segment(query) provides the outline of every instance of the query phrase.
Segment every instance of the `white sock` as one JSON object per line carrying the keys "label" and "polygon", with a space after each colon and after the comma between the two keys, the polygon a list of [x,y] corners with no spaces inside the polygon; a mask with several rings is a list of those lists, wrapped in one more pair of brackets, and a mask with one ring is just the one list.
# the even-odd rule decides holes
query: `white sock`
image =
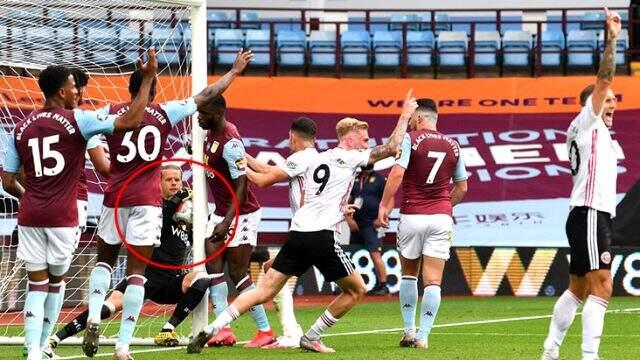
{"label": "white sock", "polygon": [[213,333],[227,326],[232,322],[237,319],[240,315],[237,309],[232,304],[227,307],[211,324],[203,329],[206,333]]}
{"label": "white sock", "polygon": [[173,325],[168,322],[162,327],[162,330],[168,330],[172,331],[176,328]]}
{"label": "white sock", "polygon": [[283,335],[292,338],[298,338],[302,336],[301,330],[296,318],[294,311],[294,307],[292,293],[290,288],[286,283],[282,289],[278,292],[274,298],[274,302],[277,302],[278,306],[278,315],[283,331]]}
{"label": "white sock", "polygon": [[583,340],[582,345],[582,360],[594,360],[598,359],[598,353],[601,337],[603,330],[605,313],[608,305],[608,301],[593,295],[589,295],[583,309],[582,319],[583,323],[583,329],[582,336]]}
{"label": "white sock", "polygon": [[560,347],[569,328],[574,320],[577,308],[583,303],[570,291],[566,290],[558,299],[554,306],[552,319],[549,328],[548,336],[544,342],[544,349],[547,351],[556,351]]}
{"label": "white sock", "polygon": [[333,326],[337,323],[338,319],[334,318],[328,309],[316,320],[315,324],[314,324],[305,335],[312,340],[316,340],[320,339],[323,333],[329,328]]}

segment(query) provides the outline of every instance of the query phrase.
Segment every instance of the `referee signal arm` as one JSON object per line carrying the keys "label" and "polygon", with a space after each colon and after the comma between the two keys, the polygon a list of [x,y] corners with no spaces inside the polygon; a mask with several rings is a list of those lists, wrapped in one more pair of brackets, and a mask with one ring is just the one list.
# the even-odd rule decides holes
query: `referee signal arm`
{"label": "referee signal arm", "polygon": [[232,68],[223,76],[214,83],[208,86],[199,93],[194,96],[194,100],[198,108],[206,105],[212,101],[215,98],[223,93],[230,85],[237,76],[243,72],[248,65],[253,60],[254,56],[251,50],[245,51],[241,48],[238,52]]}
{"label": "referee signal arm", "polygon": [[158,69],[158,65],[155,48],[152,47],[148,49],[147,54],[148,58],[146,63],[143,63],[141,59],[138,62],[138,68],[142,74],[142,81],[140,89],[131,103],[127,112],[115,119],[114,128],[114,132],[124,132],[138,128],[142,121],[146,106],[149,101],[149,95]]}
{"label": "referee signal arm", "polygon": [[403,103],[402,113],[399,118],[396,126],[386,143],[375,147],[371,151],[368,163],[370,165],[380,160],[396,155],[406,132],[410,118],[418,107],[417,102],[412,92],[411,88],[407,94]]}
{"label": "referee signal arm", "polygon": [[621,17],[616,11],[610,11],[605,6],[604,11],[606,16],[607,34],[607,40],[599,66],[598,70],[596,83],[592,95],[593,110],[595,114],[599,114],[606,108],[605,103],[608,96],[615,72],[616,66],[615,58],[616,54],[616,46],[617,38],[621,31]]}

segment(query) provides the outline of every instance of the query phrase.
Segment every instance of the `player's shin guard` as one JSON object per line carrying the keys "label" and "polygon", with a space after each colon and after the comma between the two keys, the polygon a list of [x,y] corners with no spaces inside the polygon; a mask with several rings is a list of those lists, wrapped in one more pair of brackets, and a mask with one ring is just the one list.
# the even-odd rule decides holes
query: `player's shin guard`
{"label": "player's shin guard", "polygon": [[177,327],[188,315],[200,302],[204,296],[209,285],[210,280],[206,278],[201,278],[192,283],[187,291],[178,303],[171,317],[168,322],[173,328]]}
{"label": "player's shin guard", "polygon": [[64,300],[64,291],[61,290],[64,288],[64,281],[57,283],[49,283],[49,287],[46,299],[44,305],[44,312],[43,325],[40,340],[40,346],[44,347],[56,324],[58,319],[61,308],[61,304]]}
{"label": "player's shin guard", "polygon": [[133,334],[144,300],[144,293],[145,295],[144,285],[146,278],[141,275],[131,275],[127,277],[127,286],[123,298],[123,305],[121,322],[118,342],[116,348],[126,353],[131,342]]}
{"label": "player's shin guard", "polygon": [[49,283],[48,279],[38,282],[28,281],[28,290],[23,311],[24,315],[25,343],[30,359],[34,353],[37,357],[33,358],[39,358],[40,354],[40,338],[42,333],[44,313],[44,308],[48,293]]}
{"label": "player's shin guard", "polygon": [[608,301],[593,295],[589,295],[583,309],[582,320],[583,329],[582,334],[582,360],[594,360],[598,359],[598,351],[603,330],[605,313],[608,306]]}
{"label": "player's shin guard", "polygon": [[401,277],[399,295],[401,311],[404,323],[405,334],[415,334],[415,320],[417,303],[418,299],[417,278],[413,276],[408,276],[406,275]]}
{"label": "player's shin guard", "polygon": [[339,319],[335,318],[327,309],[316,321],[314,324],[305,335],[308,339],[313,340],[319,340],[324,332],[329,328],[335,325]]}
{"label": "player's shin guard", "polygon": [[566,290],[558,299],[554,306],[552,319],[549,328],[549,332],[544,344],[544,349],[548,351],[554,351],[560,347],[570,326],[574,320],[577,309],[582,303],[579,298],[574,295],[570,290]]}
{"label": "player's shin guard", "polygon": [[302,336],[302,333],[294,312],[294,308],[292,292],[288,284],[285,284],[282,289],[278,292],[274,298],[274,302],[276,302],[278,311],[279,320],[281,324],[284,336],[292,338],[298,338]]}
{"label": "player's shin guard", "polygon": [[89,283],[89,308],[88,321],[95,323],[100,323],[101,318],[100,314],[106,294],[110,288],[112,267],[107,264],[99,261],[91,272]]}
{"label": "player's shin guard", "polygon": [[212,303],[214,312],[217,318],[227,308],[228,304],[227,300],[228,296],[228,288],[227,283],[224,277],[224,273],[220,273],[216,274],[212,274],[210,282],[209,291],[210,302]]}
{"label": "player's shin guard", "polygon": [[[68,323],[60,330],[55,334],[55,339],[58,343],[69,337],[75,335],[85,329],[86,327],[88,316],[88,310],[86,310],[78,315],[75,319]],[[102,320],[110,318],[115,311],[115,306],[111,303],[109,301],[105,301],[100,314]]]}
{"label": "player's shin guard", "polygon": [[[269,331],[271,328],[263,305],[261,304],[252,306],[249,311],[250,315],[256,324],[258,330],[263,331]],[[236,284],[236,288],[240,294],[257,288],[248,275]]]}
{"label": "player's shin guard", "polygon": [[424,288],[421,307],[421,314],[420,329],[417,335],[418,340],[426,341],[432,328],[441,302],[441,289],[439,285],[429,285]]}

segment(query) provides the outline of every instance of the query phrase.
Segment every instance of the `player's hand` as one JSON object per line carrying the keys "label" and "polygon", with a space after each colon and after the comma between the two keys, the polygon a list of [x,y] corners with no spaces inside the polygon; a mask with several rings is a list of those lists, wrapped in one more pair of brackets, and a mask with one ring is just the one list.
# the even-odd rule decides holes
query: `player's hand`
{"label": "player's hand", "polygon": [[349,217],[352,217],[354,213],[358,210],[359,210],[359,207],[354,204],[348,204],[344,212],[345,215]]}
{"label": "player's hand", "polygon": [[155,77],[158,68],[158,64],[156,56],[156,51],[154,47],[152,47],[147,50],[148,57],[147,62],[143,63],[142,59],[138,59],[138,68],[141,70],[143,77],[150,78]]}
{"label": "player's hand", "polygon": [[608,36],[611,38],[617,38],[621,31],[622,22],[621,17],[618,13],[614,11],[610,11],[606,6],[604,9],[605,13],[608,32]]}
{"label": "player's hand", "polygon": [[386,208],[382,206],[379,207],[378,217],[376,221],[380,224],[381,227],[388,228],[389,226],[389,210]]}
{"label": "player's hand", "polygon": [[189,199],[193,198],[192,197],[192,190],[187,188],[183,188],[174,195],[182,200]]}
{"label": "player's hand", "polygon": [[232,67],[232,71],[236,72],[238,74],[242,73],[250,62],[254,59],[254,55],[251,50],[244,51],[242,48],[239,51]]}
{"label": "player's hand", "polygon": [[384,227],[380,221],[380,220],[376,218],[373,223],[373,227],[376,229],[382,228]]}
{"label": "player's hand", "polygon": [[418,106],[417,102],[415,98],[412,93],[413,89],[409,89],[408,93],[407,94],[403,103],[402,114],[402,116],[407,116],[409,117],[414,113]]}
{"label": "player's hand", "polygon": [[208,240],[212,242],[215,242],[226,241],[230,231],[230,224],[224,221],[216,225],[211,236]]}

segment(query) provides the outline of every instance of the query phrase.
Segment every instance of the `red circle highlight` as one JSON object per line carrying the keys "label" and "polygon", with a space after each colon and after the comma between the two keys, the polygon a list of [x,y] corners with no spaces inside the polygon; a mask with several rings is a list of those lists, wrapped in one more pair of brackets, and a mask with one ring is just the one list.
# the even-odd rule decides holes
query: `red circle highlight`
{"label": "red circle highlight", "polygon": [[[189,269],[206,263],[221,255],[235,237],[237,228],[239,223],[239,204],[234,190],[229,182],[218,172],[206,164],[200,162],[192,159],[182,158],[171,158],[169,159],[160,159],[149,163],[141,167],[128,177],[127,177],[117,193],[114,205],[114,220],[117,232],[121,240],[126,246],[128,251],[138,259],[152,266],[164,269],[175,270]],[[146,258],[138,253],[127,241],[123,233],[118,220],[118,210],[124,190],[128,187],[131,182],[143,172],[148,169],[166,162],[185,162],[194,165],[201,166],[212,173],[219,179],[230,192],[232,203],[235,209],[235,215],[234,224],[227,239],[221,248],[201,261],[190,264],[182,265],[173,265],[161,263]]]}

